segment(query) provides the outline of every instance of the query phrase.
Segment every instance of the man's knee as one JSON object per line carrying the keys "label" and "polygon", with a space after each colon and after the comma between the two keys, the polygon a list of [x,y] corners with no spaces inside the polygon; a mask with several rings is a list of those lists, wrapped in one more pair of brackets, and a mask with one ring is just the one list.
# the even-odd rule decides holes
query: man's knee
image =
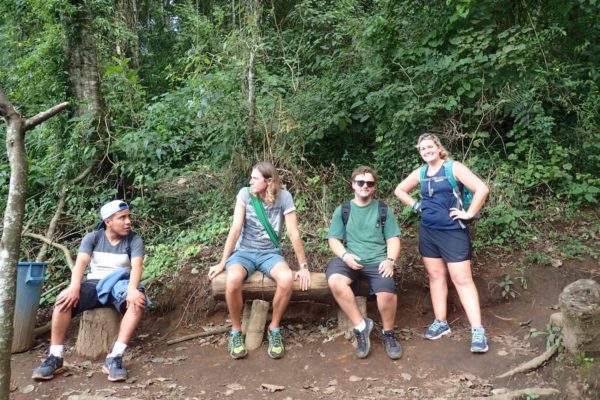
{"label": "man's knee", "polygon": [[327,281],[329,287],[332,292],[337,293],[344,290],[348,287],[350,286],[351,282],[350,282],[343,276],[338,274],[334,274],[329,277]]}
{"label": "man's knee", "polygon": [[397,301],[397,295],[396,293],[388,292],[379,292],[376,294],[378,303],[384,304],[388,304],[393,303]]}
{"label": "man's knee", "polygon": [[226,291],[235,291],[240,289],[243,283],[246,276],[245,270],[238,268],[231,267],[227,273],[226,284]]}
{"label": "man's knee", "polygon": [[276,283],[278,288],[287,289],[291,289],[293,284],[293,272],[289,268],[286,263],[285,265],[278,268],[277,274],[272,276]]}

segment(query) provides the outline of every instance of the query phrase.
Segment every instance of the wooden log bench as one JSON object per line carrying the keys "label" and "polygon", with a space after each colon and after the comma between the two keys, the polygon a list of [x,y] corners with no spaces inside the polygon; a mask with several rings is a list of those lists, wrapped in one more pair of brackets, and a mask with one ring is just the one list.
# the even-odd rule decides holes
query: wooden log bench
{"label": "wooden log bench", "polygon": [[[270,304],[266,302],[273,299],[276,288],[276,282],[257,271],[242,284],[242,293],[245,303],[242,321],[242,331],[246,336],[246,347],[250,350],[258,348],[262,342]],[[311,284],[308,290],[302,291],[298,280],[294,281],[291,302],[297,302],[323,303],[331,306],[336,306],[335,300],[328,287],[325,272],[311,272]],[[213,279],[211,284],[212,294],[216,300],[225,300],[226,278],[226,271]],[[362,314],[366,316],[366,304],[368,289],[367,282],[363,282],[355,288],[357,303]],[[346,315],[338,309],[338,329],[344,333],[346,338],[352,338],[352,325]],[[283,316],[289,318],[289,311]]]}

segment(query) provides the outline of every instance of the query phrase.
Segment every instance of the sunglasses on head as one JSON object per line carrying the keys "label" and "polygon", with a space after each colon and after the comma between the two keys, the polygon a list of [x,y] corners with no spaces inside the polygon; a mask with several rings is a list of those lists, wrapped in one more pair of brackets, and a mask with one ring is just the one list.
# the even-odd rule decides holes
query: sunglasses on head
{"label": "sunglasses on head", "polygon": [[366,183],[367,187],[371,188],[375,186],[375,181],[356,180],[355,180],[355,182],[359,187],[363,187]]}

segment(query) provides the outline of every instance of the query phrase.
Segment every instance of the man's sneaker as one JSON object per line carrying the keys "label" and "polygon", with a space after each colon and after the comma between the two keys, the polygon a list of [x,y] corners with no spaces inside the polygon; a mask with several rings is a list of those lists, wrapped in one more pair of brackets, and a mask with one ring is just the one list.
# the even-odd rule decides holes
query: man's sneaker
{"label": "man's sneaker", "polygon": [[128,376],[127,370],[123,367],[122,362],[122,355],[118,355],[113,357],[107,357],[104,364],[102,368],[102,372],[108,375],[108,380],[114,382],[125,381]]}
{"label": "man's sneaker", "polygon": [[42,364],[33,371],[32,378],[35,380],[49,380],[54,378],[55,374],[59,374],[63,372],[63,358],[54,356],[55,355],[49,355],[42,363]]}
{"label": "man's sneaker", "polygon": [[244,338],[241,332],[237,332],[231,334],[228,345],[228,351],[231,358],[236,359],[244,358],[248,354],[244,344]]}
{"label": "man's sneaker", "polygon": [[268,342],[269,340],[268,353],[269,357],[276,359],[283,357],[285,350],[281,334],[279,330],[273,331],[269,329],[268,332]]}
{"label": "man's sneaker", "polygon": [[482,327],[478,328],[472,328],[472,333],[471,352],[476,353],[484,353],[488,351],[487,336],[486,338],[485,329]]}
{"label": "man's sneaker", "polygon": [[401,358],[403,351],[401,346],[393,330],[388,331],[383,331],[381,335],[381,339],[384,345],[386,353],[390,359],[396,360]]}
{"label": "man's sneaker", "polygon": [[435,340],[440,338],[451,333],[451,329],[446,321],[442,321],[435,319],[433,323],[429,327],[425,334],[425,338],[431,340]]}
{"label": "man's sneaker", "polygon": [[357,358],[363,358],[367,357],[370,351],[371,346],[370,339],[370,334],[373,328],[373,322],[370,318],[365,318],[366,328],[361,332],[356,329],[352,329],[356,338],[356,345],[355,354]]}

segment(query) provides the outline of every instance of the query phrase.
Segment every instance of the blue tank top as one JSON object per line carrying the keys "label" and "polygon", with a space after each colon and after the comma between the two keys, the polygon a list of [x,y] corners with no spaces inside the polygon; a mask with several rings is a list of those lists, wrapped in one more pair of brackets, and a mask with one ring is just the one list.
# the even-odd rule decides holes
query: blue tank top
{"label": "blue tank top", "polygon": [[448,230],[463,229],[457,221],[455,221],[449,216],[450,208],[458,207],[458,203],[451,186],[446,175],[444,166],[442,165],[434,176],[426,176],[420,183],[420,188],[422,196],[422,212],[420,222],[421,226],[428,228],[442,230]]}

